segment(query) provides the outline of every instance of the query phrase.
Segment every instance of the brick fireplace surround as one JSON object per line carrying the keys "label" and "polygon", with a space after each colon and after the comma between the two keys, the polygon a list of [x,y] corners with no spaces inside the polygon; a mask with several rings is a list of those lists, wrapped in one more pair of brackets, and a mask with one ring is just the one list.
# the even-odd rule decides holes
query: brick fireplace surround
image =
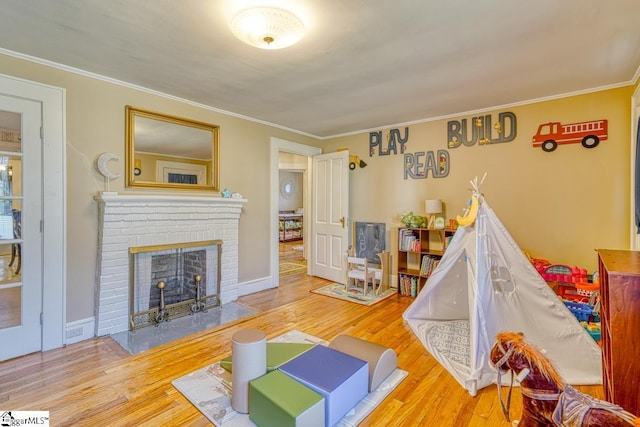
{"label": "brick fireplace surround", "polygon": [[238,296],[238,236],[240,215],[246,200],[215,197],[148,195],[126,195],[110,192],[102,192],[95,197],[99,207],[99,224],[96,278],[96,335],[101,336],[129,330],[129,248],[133,247],[212,240],[222,240],[220,298],[222,304],[236,300]]}

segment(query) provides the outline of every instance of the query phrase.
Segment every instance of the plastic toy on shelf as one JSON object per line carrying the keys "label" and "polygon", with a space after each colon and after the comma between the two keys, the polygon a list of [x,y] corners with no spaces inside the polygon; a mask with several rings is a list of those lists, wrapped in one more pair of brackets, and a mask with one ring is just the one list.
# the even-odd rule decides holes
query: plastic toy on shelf
{"label": "plastic toy on shelf", "polygon": [[586,269],[558,264],[552,264],[544,259],[529,258],[532,264],[536,270],[554,291],[596,342],[600,342],[601,338],[600,319],[600,289],[597,273],[592,276],[590,281]]}
{"label": "plastic toy on shelf", "polygon": [[553,264],[538,270],[542,277],[549,285],[562,299],[578,302],[587,302],[592,293],[599,289],[598,283],[590,283],[588,279],[587,270],[577,267],[570,267],[565,265]]}

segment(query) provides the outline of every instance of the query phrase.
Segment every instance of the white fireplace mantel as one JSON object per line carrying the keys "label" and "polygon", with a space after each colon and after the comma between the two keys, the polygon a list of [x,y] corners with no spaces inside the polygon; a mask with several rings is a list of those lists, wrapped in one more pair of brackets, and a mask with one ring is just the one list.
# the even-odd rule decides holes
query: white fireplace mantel
{"label": "white fireplace mantel", "polygon": [[122,194],[115,192],[101,192],[93,198],[99,203],[102,201],[106,203],[120,203],[124,204],[141,203],[152,203],[183,204],[186,202],[199,203],[211,205],[219,205],[242,206],[248,201],[245,199],[228,198],[208,196],[181,195],[149,194]]}
{"label": "white fireplace mantel", "polygon": [[238,296],[238,242],[239,220],[246,199],[225,198],[208,196],[137,194],[121,194],[113,192],[103,192],[95,196],[99,209],[98,253],[96,279],[97,290],[96,313],[96,335],[101,336],[129,330],[129,277],[130,266],[129,248],[133,247],[213,240],[222,240],[220,298],[222,304],[236,300]]}

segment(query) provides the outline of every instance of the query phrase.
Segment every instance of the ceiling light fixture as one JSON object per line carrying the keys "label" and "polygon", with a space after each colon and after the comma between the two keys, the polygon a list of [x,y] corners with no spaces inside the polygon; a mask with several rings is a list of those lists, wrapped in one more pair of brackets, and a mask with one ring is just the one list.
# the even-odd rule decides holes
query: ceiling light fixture
{"label": "ceiling light fixture", "polygon": [[230,23],[230,30],[237,38],[246,43],[253,46],[264,49],[278,49],[290,46],[300,40],[304,32],[304,25],[301,19],[294,14],[284,9],[267,7],[256,7],[239,11],[233,18]]}

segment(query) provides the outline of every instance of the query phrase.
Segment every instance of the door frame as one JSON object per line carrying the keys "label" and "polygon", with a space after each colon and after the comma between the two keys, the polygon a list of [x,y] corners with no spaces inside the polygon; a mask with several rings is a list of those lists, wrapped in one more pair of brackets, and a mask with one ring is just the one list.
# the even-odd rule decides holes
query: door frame
{"label": "door frame", "polygon": [[[281,139],[272,136],[270,139],[270,225],[270,267],[271,287],[275,288],[279,286],[279,266],[278,211],[279,201],[278,197],[279,193],[279,153],[283,152],[305,156],[307,157],[307,177],[311,176],[312,157],[322,153],[321,148]],[[309,202],[313,196],[311,186],[311,179],[307,179],[306,188],[303,189],[304,205],[305,205],[304,220],[306,224],[310,224],[313,218],[313,214],[308,208]],[[304,235],[303,240],[306,249],[307,259],[312,259],[313,253],[313,249],[308,245],[309,227],[304,227],[303,231]]]}
{"label": "door frame", "polygon": [[0,93],[40,103],[42,116],[42,160],[42,171],[43,207],[41,228],[43,241],[42,282],[42,351],[61,347],[65,343],[66,299],[66,183],[65,151],[66,89],[30,81],[7,75],[0,74]]}

